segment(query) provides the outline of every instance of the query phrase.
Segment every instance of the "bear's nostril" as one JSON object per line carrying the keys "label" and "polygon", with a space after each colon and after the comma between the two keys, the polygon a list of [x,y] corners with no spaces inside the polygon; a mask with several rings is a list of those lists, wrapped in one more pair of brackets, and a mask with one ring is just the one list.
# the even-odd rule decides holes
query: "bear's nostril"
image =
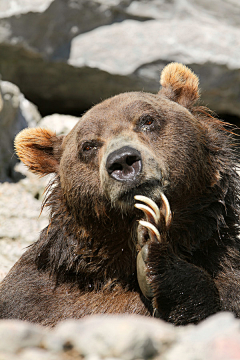
{"label": "bear's nostril", "polygon": [[132,166],[135,162],[139,161],[139,158],[136,156],[127,156],[126,161],[127,165]]}
{"label": "bear's nostril", "polygon": [[137,175],[141,172],[142,164],[141,155],[139,151],[131,147],[126,146],[114,151],[108,157],[106,163],[106,168],[109,175],[113,178],[118,181],[132,181],[136,179]]}
{"label": "bear's nostril", "polygon": [[109,168],[109,172],[113,172],[117,170],[118,170],[122,171],[123,169],[122,165],[117,163],[112,164]]}

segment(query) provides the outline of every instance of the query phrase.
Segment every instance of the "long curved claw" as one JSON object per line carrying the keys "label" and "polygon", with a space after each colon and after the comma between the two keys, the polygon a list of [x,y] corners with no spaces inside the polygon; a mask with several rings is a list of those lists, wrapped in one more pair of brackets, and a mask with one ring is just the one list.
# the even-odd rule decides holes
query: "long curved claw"
{"label": "long curved claw", "polygon": [[149,281],[147,277],[147,267],[146,262],[148,255],[148,245],[144,245],[140,252],[138,253],[137,258],[137,276],[139,285],[142,292],[145,297],[149,299],[153,298],[154,294],[151,286]]}
{"label": "long curved claw", "polygon": [[170,225],[172,218],[172,216],[169,203],[167,198],[162,192],[160,195],[162,200],[162,204],[161,211],[163,210],[165,218],[165,221],[166,227],[167,229]]}
{"label": "long curved claw", "polygon": [[148,229],[150,237],[152,241],[155,241],[155,236],[160,244],[161,242],[161,238],[160,234],[158,230],[154,225],[147,221],[139,220],[139,222],[140,224]]}
{"label": "long curved claw", "polygon": [[134,206],[139,209],[143,211],[146,216],[147,220],[150,222],[158,223],[157,215],[156,214],[150,207],[143,204],[136,203]]}
{"label": "long curved claw", "polygon": [[[155,214],[154,218],[156,225],[159,222],[160,218],[160,211],[158,207],[154,201],[147,197],[142,195],[136,195],[135,194],[134,199],[142,202],[146,204],[154,213]],[[141,210],[145,212],[145,211],[147,207],[146,206],[142,209]],[[136,205],[142,205],[140,204],[135,204],[135,208],[136,207],[137,207]]]}

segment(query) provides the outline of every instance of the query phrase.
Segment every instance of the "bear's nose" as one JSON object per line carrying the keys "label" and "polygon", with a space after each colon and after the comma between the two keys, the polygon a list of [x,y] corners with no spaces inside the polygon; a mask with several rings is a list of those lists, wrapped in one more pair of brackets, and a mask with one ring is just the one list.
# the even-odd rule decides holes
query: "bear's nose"
{"label": "bear's nose", "polygon": [[142,162],[141,155],[139,151],[129,146],[126,146],[114,151],[107,157],[106,166],[107,171],[109,175],[113,178],[118,181],[132,181],[136,179],[137,175],[141,172],[142,166]]}

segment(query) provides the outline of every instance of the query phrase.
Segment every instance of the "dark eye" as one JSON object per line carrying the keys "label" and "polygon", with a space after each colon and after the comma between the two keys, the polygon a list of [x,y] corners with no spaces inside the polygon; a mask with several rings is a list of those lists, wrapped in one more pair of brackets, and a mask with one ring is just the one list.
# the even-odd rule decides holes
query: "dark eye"
{"label": "dark eye", "polygon": [[146,119],[145,118],[144,125],[148,125],[148,126],[152,124],[153,123],[153,119],[149,117]]}
{"label": "dark eye", "polygon": [[140,126],[141,130],[147,131],[151,129],[153,129],[154,125],[154,121],[155,122],[153,117],[149,115],[143,115],[140,119],[139,124],[139,128]]}
{"label": "dark eye", "polygon": [[97,140],[90,140],[82,142],[79,146],[79,156],[82,161],[92,161],[96,156],[98,150],[103,144],[103,143]]}
{"label": "dark eye", "polygon": [[82,150],[85,152],[90,152],[92,150],[97,148],[96,144],[95,144],[91,142],[87,142],[82,145]]}

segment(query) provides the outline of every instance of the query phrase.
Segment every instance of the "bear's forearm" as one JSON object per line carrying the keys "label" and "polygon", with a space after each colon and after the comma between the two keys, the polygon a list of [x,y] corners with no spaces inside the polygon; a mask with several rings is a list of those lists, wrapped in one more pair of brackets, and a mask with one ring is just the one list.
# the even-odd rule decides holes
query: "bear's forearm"
{"label": "bear's forearm", "polygon": [[215,280],[216,285],[218,289],[219,294],[221,303],[221,311],[230,311],[234,313],[238,317],[240,317],[240,304],[239,300],[240,298],[239,275],[239,259],[237,255],[235,261],[231,265],[233,266],[229,268],[229,264],[223,264],[222,270],[220,271]]}
{"label": "bear's forearm", "polygon": [[214,281],[207,272],[179,258],[166,246],[165,247],[158,244],[152,244],[149,256],[149,275],[154,296],[153,301],[153,306],[156,310],[157,316],[176,325],[184,325],[188,323],[196,323],[210,315],[220,311],[221,307],[219,294]]}

